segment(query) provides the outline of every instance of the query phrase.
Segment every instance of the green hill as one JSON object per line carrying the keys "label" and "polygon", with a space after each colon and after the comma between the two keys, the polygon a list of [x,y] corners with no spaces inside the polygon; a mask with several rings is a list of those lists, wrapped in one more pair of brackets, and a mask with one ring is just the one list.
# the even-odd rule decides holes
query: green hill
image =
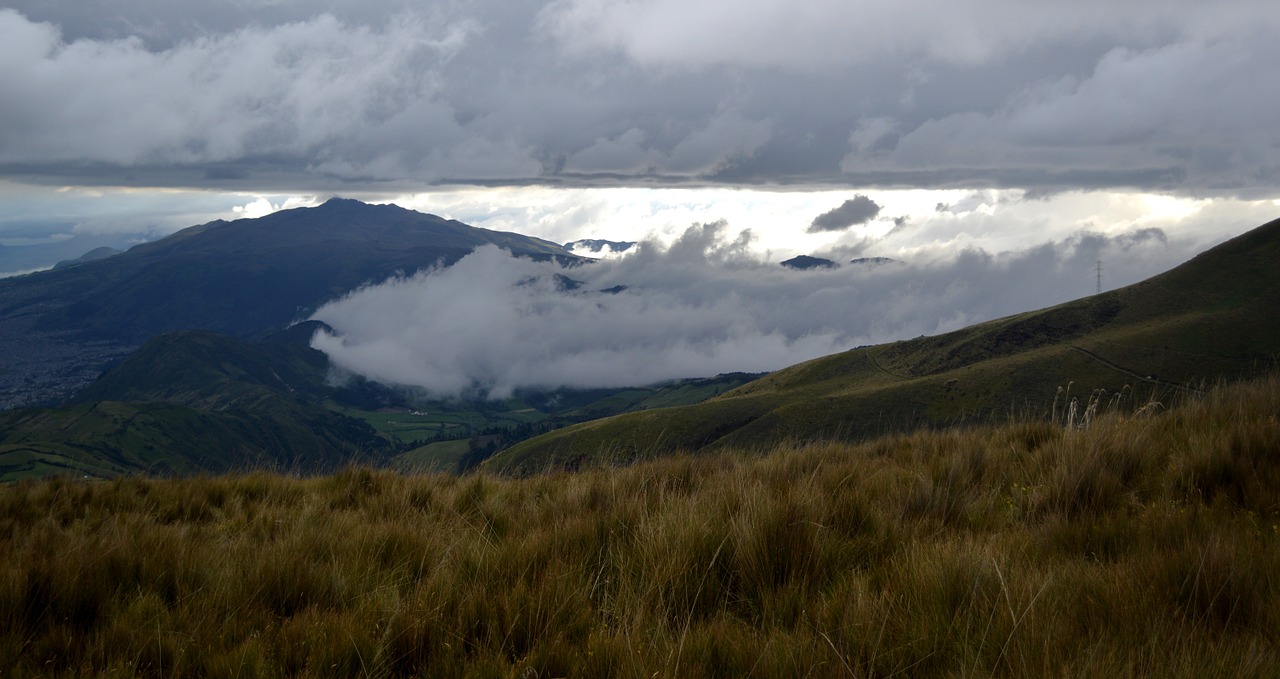
{"label": "green hill", "polygon": [[0,413],[0,479],[8,480],[66,474],[99,478],[125,474],[186,475],[253,469],[314,473],[337,469],[352,463],[377,463],[387,460],[388,447],[366,423],[288,402],[264,412],[245,410],[208,411],[169,403],[103,401],[51,409],[26,409]]}
{"label": "green hill", "polygon": [[329,361],[323,353],[305,346],[268,343],[249,343],[216,333],[196,330],[164,334],[150,341],[79,394],[74,401],[85,402],[108,400],[129,401],[161,401],[209,410],[262,408],[285,394],[301,400],[321,400],[329,393],[324,384]]}
{"label": "green hill", "polygon": [[1075,417],[1083,417],[1091,404],[1142,400],[1191,385],[1256,374],[1273,366],[1280,346],[1280,223],[1279,219],[1207,251],[1175,269],[1132,286],[1048,308],[991,321],[946,334],[851,350],[787,368],[701,404],[618,416],[563,429],[520,444],[486,462],[490,470],[522,474],[607,460],[627,461],[674,452],[729,448],[767,449],[781,442],[824,439],[855,440],[914,428],[1006,420],[1012,412],[1052,415],[1070,414],[1074,399]]}
{"label": "green hill", "polygon": [[321,403],[335,391],[325,385],[329,362],[322,353],[301,345],[247,342],[205,330],[162,334],[119,363],[78,396],[73,405],[57,408],[29,409],[0,413],[0,480],[63,473],[98,477],[132,473],[177,474],[183,475],[261,468],[313,473],[355,462],[370,464],[385,462],[397,447],[362,420],[333,412]]}

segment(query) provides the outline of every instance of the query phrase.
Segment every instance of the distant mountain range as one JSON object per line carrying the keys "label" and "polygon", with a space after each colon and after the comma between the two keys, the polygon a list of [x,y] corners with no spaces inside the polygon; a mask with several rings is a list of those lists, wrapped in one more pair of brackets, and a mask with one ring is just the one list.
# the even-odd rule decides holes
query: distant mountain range
{"label": "distant mountain range", "polygon": [[5,357],[0,374],[0,409],[30,404],[55,402],[89,383],[108,365],[159,333],[201,328],[245,338],[273,331],[306,317],[322,304],[366,284],[429,267],[452,264],[482,244],[495,244],[519,256],[577,262],[578,258],[554,243],[518,234],[488,230],[390,205],[373,205],[337,197],[317,207],[285,210],[257,219],[209,222],[104,258],[83,258],[58,269],[0,280],[0,355]]}
{"label": "distant mountain range", "polygon": [[1181,391],[1276,369],[1280,346],[1280,224],[1278,219],[1212,249],[1166,273],[1127,287],[1048,308],[999,319],[941,335],[855,349],[786,368],[710,400],[690,406],[630,414],[569,427],[527,441],[498,454],[485,464],[490,470],[517,473],[574,467],[597,460],[604,450],[612,463],[680,451],[772,448],[781,442],[832,439],[855,440],[918,428],[1003,421],[1017,414],[1048,416],[1057,401],[1060,415],[1072,407],[1079,418],[1094,404],[1159,402],[1173,398]]}
{"label": "distant mountain range", "polygon": [[[821,269],[830,269],[840,267],[838,263],[830,259],[823,258],[806,255],[800,255],[781,262],[782,266],[798,270]],[[850,264],[862,266],[877,266],[897,262],[897,260],[885,257],[864,257],[850,260]]]}

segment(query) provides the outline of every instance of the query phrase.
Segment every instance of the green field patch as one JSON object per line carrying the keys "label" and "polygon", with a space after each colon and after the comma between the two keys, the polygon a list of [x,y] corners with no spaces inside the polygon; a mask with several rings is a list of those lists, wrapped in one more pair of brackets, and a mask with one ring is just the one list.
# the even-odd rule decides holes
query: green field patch
{"label": "green field patch", "polygon": [[421,446],[395,457],[391,462],[391,467],[410,473],[435,472],[452,472],[457,468],[458,462],[469,450],[469,440],[461,440],[441,441]]}

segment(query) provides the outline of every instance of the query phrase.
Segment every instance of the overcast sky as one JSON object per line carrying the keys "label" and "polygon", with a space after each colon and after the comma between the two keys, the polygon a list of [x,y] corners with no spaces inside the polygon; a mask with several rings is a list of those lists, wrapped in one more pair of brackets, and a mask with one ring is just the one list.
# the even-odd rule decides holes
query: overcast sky
{"label": "overcast sky", "polygon": [[1117,188],[1270,197],[1280,173],[1280,80],[1272,73],[1280,58],[1280,11],[1268,0],[1078,0],[896,0],[892,2],[751,0],[500,0],[409,2],[402,0],[292,0],[217,2],[138,0],[8,0],[0,14],[0,79],[6,91],[0,113],[0,172],[11,178],[69,183],[235,188],[254,192],[335,190],[388,183],[405,190],[443,181],[592,184],[784,184],[873,187]]}
{"label": "overcast sky", "polygon": [[1093,189],[1249,200],[1276,198],[1280,169],[1279,11],[1270,0],[973,1],[731,0],[289,0],[214,2],[139,0],[8,0],[0,11],[0,180],[27,185],[196,189],[284,196],[344,194],[410,195],[440,185],[767,187],[848,189],[849,195],[805,219],[802,225],[872,189],[1013,188],[1039,195]]}
{"label": "overcast sky", "polygon": [[[730,244],[744,231],[755,262],[774,263],[799,253],[847,259],[881,255],[936,272],[974,270],[975,263],[1023,261],[1048,247],[1067,279],[1017,301],[1028,309],[1092,291],[1094,262],[1076,258],[1081,243],[1109,243],[1106,287],[1129,283],[1280,215],[1280,11],[1272,0],[901,0],[874,2],[848,0],[233,0],[5,0],[0,24],[0,272],[44,265],[103,244],[123,247],[215,218],[253,217],[338,194],[401,205],[483,226],[564,241],[580,238],[650,239],[662,253],[696,224],[726,223],[718,232]],[[1018,309],[1012,303],[901,323],[897,331],[914,333]],[[812,331],[838,342],[889,337],[863,328]],[[776,339],[794,329],[764,318],[752,333]]]}

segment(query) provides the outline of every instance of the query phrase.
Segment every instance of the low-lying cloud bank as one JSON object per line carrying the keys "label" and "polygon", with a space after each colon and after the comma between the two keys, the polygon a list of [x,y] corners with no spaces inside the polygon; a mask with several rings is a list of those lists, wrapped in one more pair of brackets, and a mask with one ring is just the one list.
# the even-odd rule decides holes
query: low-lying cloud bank
{"label": "low-lying cloud bank", "polygon": [[[478,395],[502,399],[518,388],[619,387],[738,371],[768,371],[857,346],[950,331],[970,324],[1087,295],[1094,292],[1096,261],[1106,259],[1108,288],[1140,280],[1185,259],[1188,255],[1156,228],[1110,237],[1086,232],[1031,248],[994,254],[971,248],[946,259],[877,267],[850,264],[831,270],[792,271],[752,253],[750,232],[731,234],[723,222],[695,225],[668,247],[645,241],[629,256],[571,269],[517,258],[493,246],[482,247],[455,265],[367,287],[323,307],[313,316],[336,329],[312,340],[338,367],[384,383],[419,387],[439,396]],[[583,283],[570,291],[556,273]]]}

